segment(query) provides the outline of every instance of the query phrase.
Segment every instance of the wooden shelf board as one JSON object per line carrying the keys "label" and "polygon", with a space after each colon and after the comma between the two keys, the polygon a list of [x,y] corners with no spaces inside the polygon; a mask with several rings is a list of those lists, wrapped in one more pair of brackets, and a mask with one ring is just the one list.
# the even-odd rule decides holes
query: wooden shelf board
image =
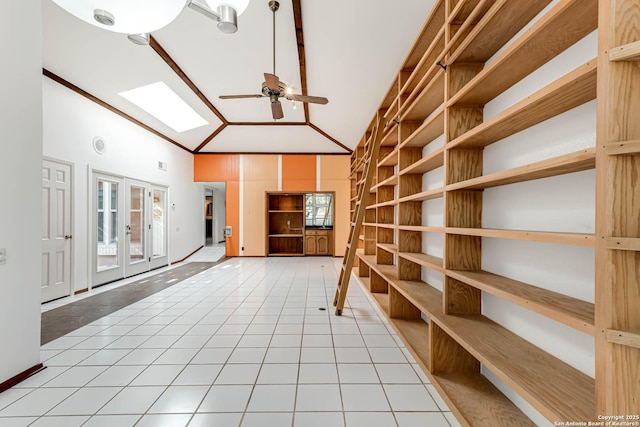
{"label": "wooden shelf board", "polygon": [[393,200],[385,202],[375,204],[370,206],[372,208],[379,208],[383,207],[394,206],[398,204],[398,200]]}
{"label": "wooden shelf board", "polygon": [[486,11],[478,22],[460,44],[456,50],[451,53],[447,61],[448,64],[455,62],[466,63],[484,63],[490,58],[530,21],[552,1],[550,0],[542,0],[540,1],[519,2],[509,1],[495,2],[490,9]]}
{"label": "wooden shelf board", "polygon": [[421,265],[429,268],[436,271],[440,272],[444,272],[443,264],[443,259],[430,255],[422,253],[417,253],[399,252],[398,255],[403,258],[410,261]]}
{"label": "wooden shelf board", "polygon": [[385,243],[377,243],[377,246],[382,249],[390,253],[396,254],[398,253],[398,249],[397,245]]}
{"label": "wooden shelf board", "polygon": [[404,197],[399,199],[399,202],[422,201],[430,200],[435,199],[442,198],[444,194],[444,188],[439,188],[431,190],[425,191],[412,195]]}
{"label": "wooden shelf board", "polygon": [[394,186],[398,184],[398,180],[399,178],[397,174],[394,174],[394,175],[376,184],[372,189],[374,188],[376,189],[380,187],[387,186]]}
{"label": "wooden shelf board", "polygon": [[422,148],[444,133],[444,106],[441,106],[424,121],[422,125],[411,134],[405,141],[400,144],[400,148],[411,147],[415,147]]}
{"label": "wooden shelf board", "polygon": [[433,66],[445,45],[444,40],[445,31],[442,25],[431,41],[429,46],[416,66],[412,71],[400,90],[400,94],[415,94],[416,88],[421,87],[432,78],[433,74],[438,70]]}
{"label": "wooden shelf board", "polygon": [[360,260],[365,263],[372,269],[381,276],[392,286],[413,304],[417,308],[423,313],[430,315],[434,313],[442,313],[442,293],[427,283],[420,281],[408,281],[399,279],[397,273],[397,267],[392,265],[384,265],[376,263],[376,257],[373,255],[365,255],[363,250],[358,250],[356,253]]}
{"label": "wooden shelf board", "polygon": [[446,275],[488,293],[499,297],[521,306],[590,335],[595,335],[595,305],[590,303],[512,279],[484,271],[471,271],[447,270]]}
{"label": "wooden shelf board", "polygon": [[428,366],[429,354],[429,324],[421,320],[410,320],[392,318],[388,319],[391,325],[396,331],[408,350],[409,350],[419,364],[423,366]]}
{"label": "wooden shelf board", "polygon": [[595,236],[591,234],[545,232],[518,230],[491,229],[481,228],[462,228],[446,227],[445,232],[449,234],[463,235],[484,237],[506,239],[521,240],[570,245],[591,247],[595,247]]}
{"label": "wooden shelf board", "polygon": [[481,315],[442,315],[431,317],[431,322],[435,323],[477,359],[518,393],[543,415],[551,421],[568,420],[592,420],[595,416],[595,380],[547,353],[493,321]]}
{"label": "wooden shelf board", "polygon": [[634,238],[612,237],[606,237],[606,248],[612,250],[638,251],[640,251],[640,238]]}
{"label": "wooden shelf board", "polygon": [[636,348],[640,348],[640,332],[636,331],[628,331],[612,329],[606,329],[605,332],[605,337],[606,341],[612,343]]}
{"label": "wooden shelf board", "polygon": [[299,209],[301,210],[270,210],[267,212],[272,213],[297,213],[304,212],[304,209]]}
{"label": "wooden shelf board", "polygon": [[397,225],[393,224],[386,224],[380,223],[376,223],[372,225],[375,226],[377,226],[378,228],[393,229],[397,229]]}
{"label": "wooden shelf board", "polygon": [[269,234],[268,237],[273,238],[300,238],[304,237],[304,234]]}
{"label": "wooden shelf board", "polygon": [[427,155],[418,161],[409,166],[401,171],[400,171],[399,175],[416,174],[421,174],[429,172],[443,166],[444,164],[444,156],[445,146],[439,148],[435,151]]}
{"label": "wooden shelf board", "polygon": [[481,105],[485,104],[560,53],[597,28],[597,0],[566,0],[561,2],[547,13],[519,38],[515,41],[462,89],[449,100],[449,105]]}
{"label": "wooden shelf board", "polygon": [[390,166],[394,166],[398,164],[398,148],[396,148],[383,159],[378,163],[378,167]]}
{"label": "wooden shelf board", "polygon": [[423,120],[436,110],[444,101],[444,72],[437,72],[437,73],[426,87],[407,108],[402,110],[401,121],[414,121]]}
{"label": "wooden shelf board", "polygon": [[614,62],[623,61],[640,61],[640,41],[636,41],[631,43],[616,47],[609,50],[609,60]]}
{"label": "wooden shelf board", "polygon": [[384,147],[395,146],[398,144],[398,134],[397,125],[394,121],[388,128],[384,130],[384,135],[382,140],[380,146]]}
{"label": "wooden shelf board", "polygon": [[375,293],[371,292],[370,294],[374,300],[378,305],[383,313],[388,313],[389,311],[389,295],[386,293]]}
{"label": "wooden shelf board", "polygon": [[450,142],[446,147],[451,148],[459,147],[476,148],[484,147],[560,114],[594,99],[596,95],[596,59],[590,61],[507,109],[486,122],[481,124]]}
{"label": "wooden shelf board", "polygon": [[527,426],[532,427],[536,425],[525,415],[503,394],[485,377],[479,373],[439,373],[431,375],[432,382],[443,398],[459,419],[465,420],[466,425],[482,427],[496,427]]}
{"label": "wooden shelf board", "polygon": [[441,226],[425,226],[419,225],[421,226],[405,225],[398,225],[398,229],[400,230],[409,231],[426,232],[437,233],[443,233],[445,232],[445,228]]}
{"label": "wooden shelf board", "polygon": [[605,151],[607,155],[640,155],[640,140],[632,140],[630,141],[626,141],[614,143],[607,144],[605,147]]}
{"label": "wooden shelf board", "polygon": [[403,62],[403,68],[412,68],[416,67],[424,56],[425,52],[427,52],[434,33],[443,26],[445,17],[445,0],[436,0],[427,19],[422,27],[420,34],[417,37]]}
{"label": "wooden shelf board", "polygon": [[534,163],[511,169],[479,177],[447,186],[446,191],[461,190],[473,190],[482,189],[522,182],[566,174],[595,168],[595,148],[591,148]]}

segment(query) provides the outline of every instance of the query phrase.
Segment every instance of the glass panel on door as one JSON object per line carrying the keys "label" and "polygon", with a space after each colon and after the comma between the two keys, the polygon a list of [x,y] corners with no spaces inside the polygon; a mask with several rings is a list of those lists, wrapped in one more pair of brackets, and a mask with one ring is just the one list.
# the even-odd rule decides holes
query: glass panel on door
{"label": "glass panel on door", "polygon": [[119,192],[118,183],[105,180],[98,178],[97,185],[97,270],[101,271],[113,268],[118,267],[118,190]]}
{"label": "glass panel on door", "polygon": [[145,234],[144,230],[145,222],[145,192],[146,188],[133,185],[130,188],[130,217],[126,232],[129,236],[129,264],[136,263],[144,260],[145,254]]}
{"label": "glass panel on door", "polygon": [[166,231],[167,218],[166,213],[166,191],[158,189],[153,189],[153,201],[152,224],[152,254],[153,258],[163,257],[167,255],[167,251],[166,244],[167,240]]}

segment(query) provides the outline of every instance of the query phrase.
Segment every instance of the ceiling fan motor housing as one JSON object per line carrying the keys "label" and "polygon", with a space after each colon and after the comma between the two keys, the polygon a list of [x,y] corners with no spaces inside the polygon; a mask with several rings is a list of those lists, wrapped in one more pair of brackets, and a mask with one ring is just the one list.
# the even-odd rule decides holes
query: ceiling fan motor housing
{"label": "ceiling fan motor housing", "polygon": [[273,90],[268,87],[266,82],[262,82],[262,94],[265,96],[269,97],[274,96],[281,97],[285,96],[286,92],[286,86],[283,82],[279,82],[279,90],[277,91]]}

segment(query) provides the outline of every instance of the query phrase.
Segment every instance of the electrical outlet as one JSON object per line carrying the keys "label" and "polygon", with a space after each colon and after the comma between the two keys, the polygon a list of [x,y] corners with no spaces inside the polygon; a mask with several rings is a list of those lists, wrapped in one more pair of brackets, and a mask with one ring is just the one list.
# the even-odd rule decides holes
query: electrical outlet
{"label": "electrical outlet", "polygon": [[6,263],[6,248],[0,248],[0,265],[5,265]]}

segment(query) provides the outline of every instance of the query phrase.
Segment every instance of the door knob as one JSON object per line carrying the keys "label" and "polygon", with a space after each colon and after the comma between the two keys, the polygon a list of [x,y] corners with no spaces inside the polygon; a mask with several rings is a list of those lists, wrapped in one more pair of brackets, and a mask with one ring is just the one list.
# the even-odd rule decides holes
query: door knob
{"label": "door knob", "polygon": [[126,235],[128,235],[132,234],[131,231],[131,226],[129,225],[124,226],[126,227]]}
{"label": "door knob", "polygon": [[65,240],[67,240],[72,239],[72,235],[66,235],[64,236]]}

